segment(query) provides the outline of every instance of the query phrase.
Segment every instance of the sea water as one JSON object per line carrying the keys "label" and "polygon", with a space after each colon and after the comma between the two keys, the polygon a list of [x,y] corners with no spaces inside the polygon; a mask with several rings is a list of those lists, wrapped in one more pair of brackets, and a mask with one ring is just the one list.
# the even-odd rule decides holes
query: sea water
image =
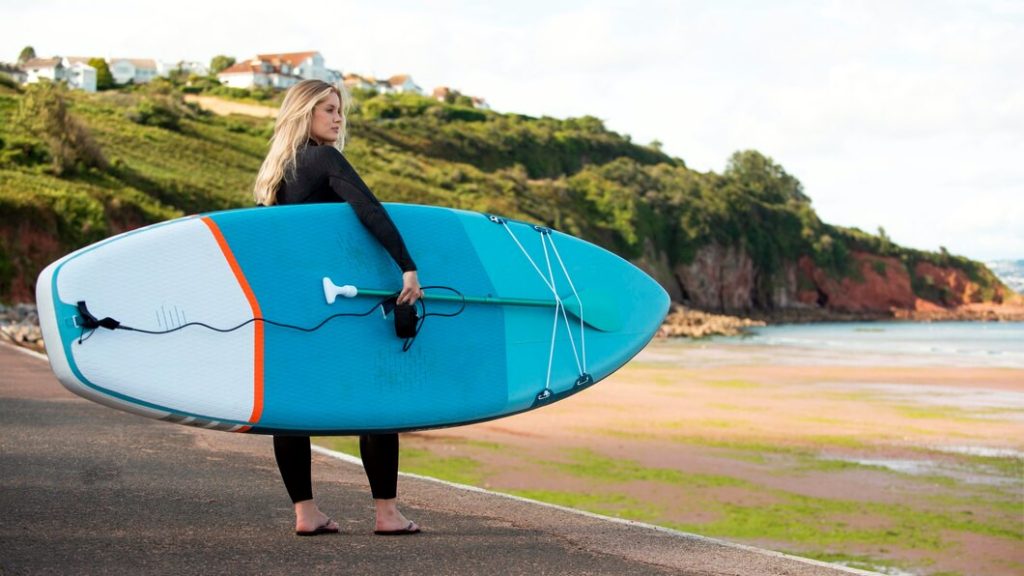
{"label": "sea water", "polygon": [[747,336],[714,338],[714,342],[784,349],[791,348],[822,352],[828,355],[893,360],[902,358],[905,363],[921,365],[1024,368],[1024,322],[856,322],[783,325],[752,328]]}

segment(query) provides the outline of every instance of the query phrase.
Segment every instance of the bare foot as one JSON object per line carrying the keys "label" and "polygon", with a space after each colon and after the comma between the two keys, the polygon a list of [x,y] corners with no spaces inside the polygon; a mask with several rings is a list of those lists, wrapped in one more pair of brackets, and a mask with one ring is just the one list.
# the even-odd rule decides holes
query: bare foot
{"label": "bare foot", "polygon": [[339,524],[320,511],[313,500],[307,500],[295,504],[296,519],[295,528],[296,532],[309,532],[318,530],[333,532],[340,530]]}
{"label": "bare foot", "polygon": [[374,500],[376,509],[376,517],[375,532],[392,532],[403,531],[411,533],[418,532],[420,528],[416,523],[409,520],[397,509],[397,499],[379,500]]}

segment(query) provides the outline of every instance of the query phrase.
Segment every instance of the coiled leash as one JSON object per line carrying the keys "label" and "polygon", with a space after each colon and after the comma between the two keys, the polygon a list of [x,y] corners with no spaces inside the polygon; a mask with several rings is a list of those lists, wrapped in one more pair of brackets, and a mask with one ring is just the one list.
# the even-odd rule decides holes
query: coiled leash
{"label": "coiled leash", "polygon": [[111,317],[98,318],[90,312],[85,301],[77,302],[78,317],[75,323],[82,329],[77,342],[81,345],[90,338],[97,329],[122,330],[152,335],[165,335],[190,327],[199,327],[221,333],[229,333],[256,322],[260,322],[282,328],[309,333],[315,332],[334,319],[345,317],[367,317],[380,308],[385,318],[393,314],[396,336],[405,340],[401,351],[405,352],[410,349],[428,317],[454,317],[460,315],[466,308],[465,297],[456,289],[446,286],[424,286],[421,290],[447,290],[454,293],[461,301],[461,307],[452,313],[427,312],[426,305],[422,298],[415,304],[397,304],[398,292],[382,298],[364,312],[336,313],[326,317],[316,325],[308,327],[291,324],[260,317],[251,318],[234,326],[223,328],[196,321],[185,323],[175,327],[163,330],[149,330],[125,325]]}

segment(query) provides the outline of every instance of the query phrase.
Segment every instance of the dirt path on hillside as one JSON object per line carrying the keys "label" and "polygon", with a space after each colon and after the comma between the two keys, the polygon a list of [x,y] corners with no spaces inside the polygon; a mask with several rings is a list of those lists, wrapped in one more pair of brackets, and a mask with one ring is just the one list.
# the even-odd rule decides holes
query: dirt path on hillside
{"label": "dirt path on hillside", "polygon": [[204,96],[189,94],[184,97],[185,102],[198,104],[203,109],[214,113],[218,115],[225,115],[238,114],[263,118],[275,118],[279,108],[231,101],[209,96]]}

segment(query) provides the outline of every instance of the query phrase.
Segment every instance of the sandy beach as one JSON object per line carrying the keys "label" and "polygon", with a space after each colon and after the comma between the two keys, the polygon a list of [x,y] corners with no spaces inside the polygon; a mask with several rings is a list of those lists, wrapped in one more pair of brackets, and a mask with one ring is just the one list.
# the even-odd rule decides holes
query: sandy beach
{"label": "sandy beach", "polygon": [[[870,358],[817,350],[658,340],[612,377],[581,394],[544,409],[477,425],[403,435],[402,469],[536,499],[893,574],[963,574],[1007,575],[1024,573],[1024,369],[918,365],[914,358]],[[320,444],[354,454],[354,438],[324,438]]]}

